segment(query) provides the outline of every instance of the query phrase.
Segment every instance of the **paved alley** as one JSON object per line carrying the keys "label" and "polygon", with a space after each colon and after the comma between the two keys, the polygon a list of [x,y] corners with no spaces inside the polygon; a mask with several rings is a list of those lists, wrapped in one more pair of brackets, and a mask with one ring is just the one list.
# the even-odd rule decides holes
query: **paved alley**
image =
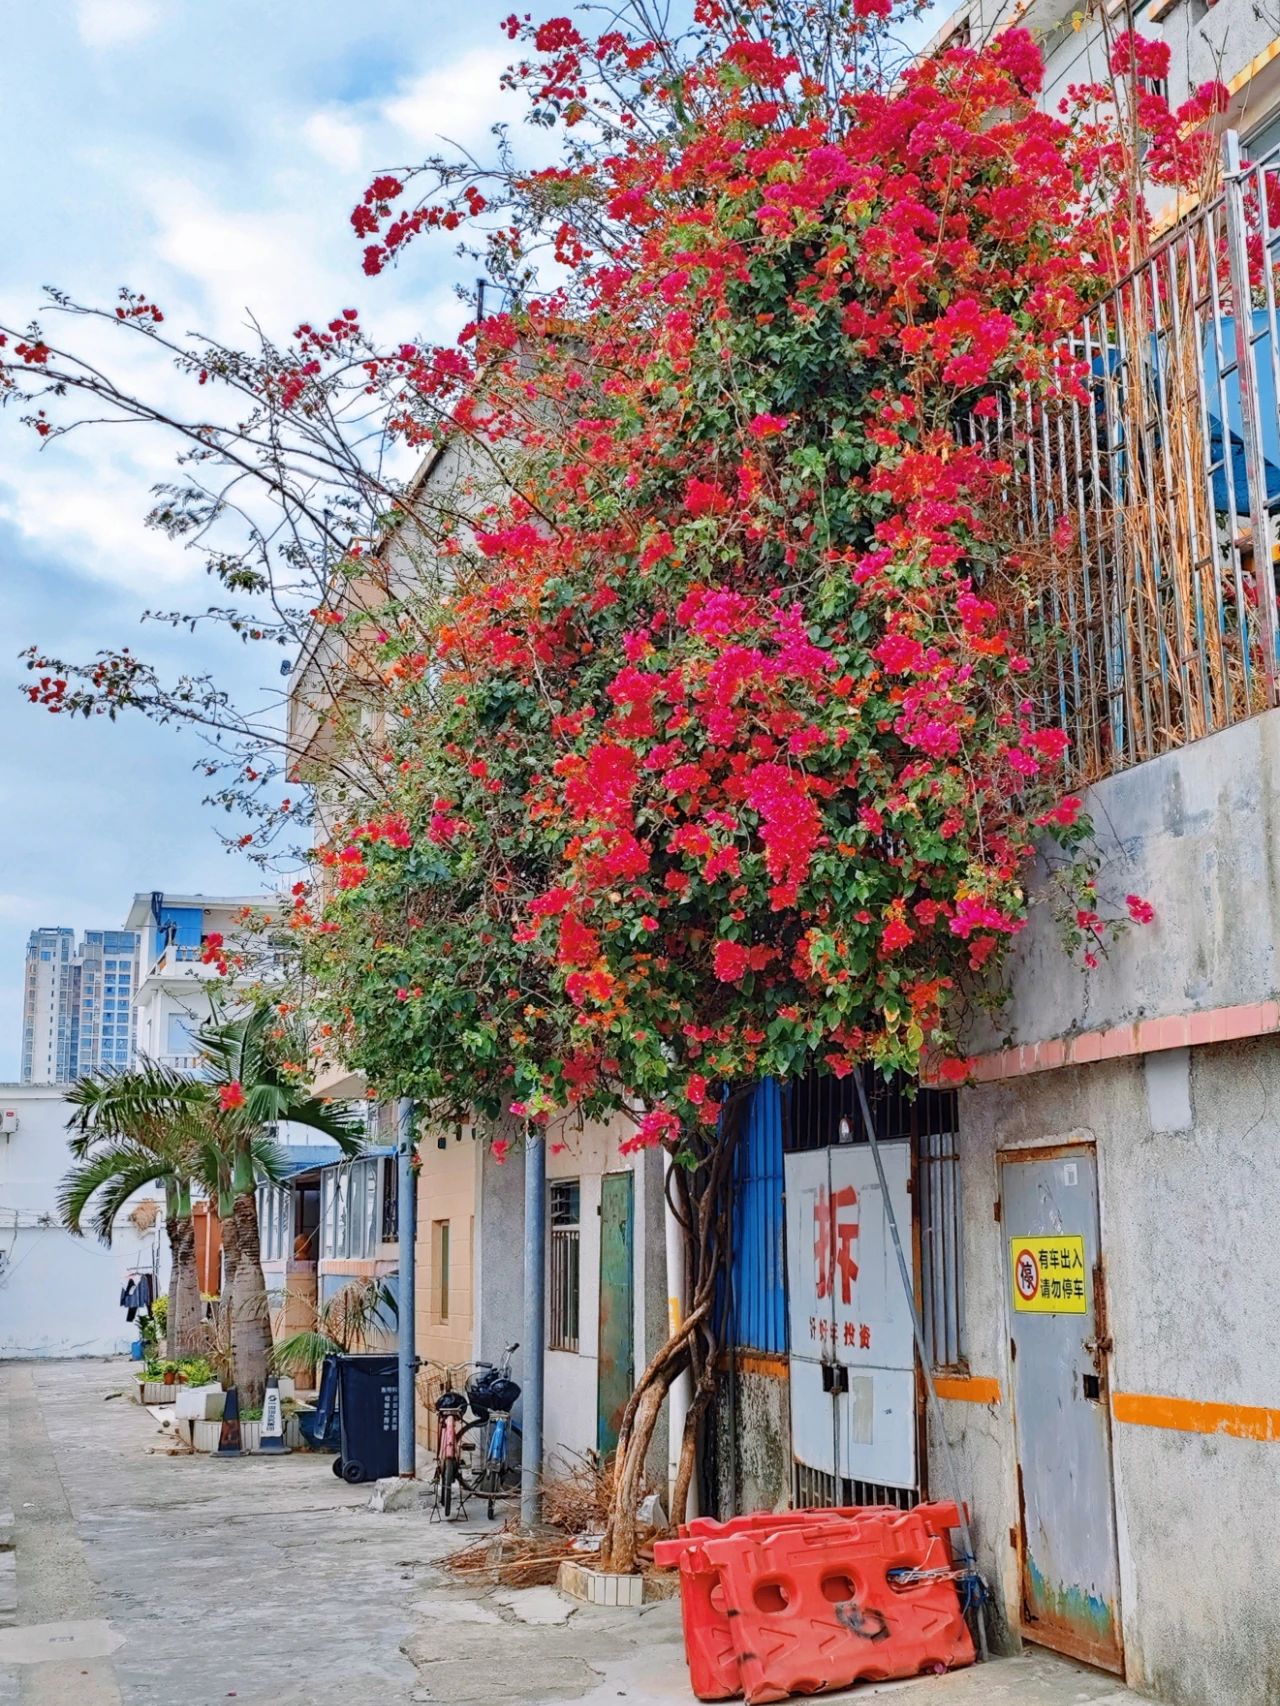
{"label": "paved alley", "polygon": [[[576,1609],[550,1590],[478,1593],[452,1585],[438,1567],[440,1557],[488,1525],[431,1524],[425,1512],[376,1515],[366,1509],[367,1489],[350,1488],[331,1476],[328,1459],[298,1453],[286,1459],[171,1457],[148,1452],[159,1436],[152,1417],[122,1396],[127,1372],[121,1363],[0,1364],[0,1706],[207,1706],[233,1699],[243,1706],[406,1706],[420,1702],[657,1703],[690,1703],[675,1601],[635,1613]],[[1117,1706],[1137,1698],[1107,1679],[1041,1654],[943,1678],[859,1689],[831,1700],[897,1699],[922,1706]]]}

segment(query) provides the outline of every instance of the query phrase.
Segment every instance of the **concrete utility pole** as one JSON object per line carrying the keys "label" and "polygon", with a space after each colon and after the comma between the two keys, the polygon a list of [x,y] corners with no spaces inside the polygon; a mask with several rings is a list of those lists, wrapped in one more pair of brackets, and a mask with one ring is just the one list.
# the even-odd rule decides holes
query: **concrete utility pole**
{"label": "concrete utility pole", "polygon": [[404,1478],[414,1478],[416,1474],[416,1418],[415,1385],[416,1369],[415,1312],[416,1177],[413,1165],[414,1145],[415,1102],[406,1097],[399,1100],[398,1185],[397,1209],[399,1257],[398,1364],[398,1474]]}
{"label": "concrete utility pole", "polygon": [[541,1493],[545,1324],[545,1262],[547,1227],[546,1200],[546,1143],[542,1129],[529,1125],[525,1137],[524,1206],[524,1279],[523,1362],[521,1523],[524,1528],[536,1527],[541,1515]]}

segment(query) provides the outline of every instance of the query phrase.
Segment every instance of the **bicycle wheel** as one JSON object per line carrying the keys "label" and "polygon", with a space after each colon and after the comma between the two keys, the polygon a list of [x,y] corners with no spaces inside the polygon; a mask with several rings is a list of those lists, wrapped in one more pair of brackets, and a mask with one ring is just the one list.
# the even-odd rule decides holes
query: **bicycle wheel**
{"label": "bicycle wheel", "polygon": [[440,1483],[439,1496],[440,1507],[446,1520],[450,1518],[453,1498],[453,1488],[457,1473],[457,1464],[453,1458],[446,1458],[439,1466]]}
{"label": "bicycle wheel", "polygon": [[473,1447],[470,1489],[488,1499],[509,1497],[520,1492],[520,1463],[509,1460],[513,1429],[507,1429],[507,1454],[500,1463],[491,1462],[488,1456],[490,1423],[476,1419],[466,1424],[459,1436],[459,1451]]}

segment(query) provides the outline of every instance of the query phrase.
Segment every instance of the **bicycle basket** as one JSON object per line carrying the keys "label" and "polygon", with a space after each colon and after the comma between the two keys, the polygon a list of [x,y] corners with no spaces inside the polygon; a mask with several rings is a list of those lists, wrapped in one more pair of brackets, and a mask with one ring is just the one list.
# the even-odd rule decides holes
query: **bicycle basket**
{"label": "bicycle basket", "polygon": [[509,1413],[520,1396],[521,1388],[514,1380],[504,1376],[495,1369],[473,1377],[468,1383],[467,1394],[474,1412],[482,1420],[486,1419],[491,1411]]}
{"label": "bicycle basket", "polygon": [[465,1415],[467,1408],[467,1398],[463,1393],[449,1389],[440,1393],[434,1400],[434,1406],[438,1415],[452,1415],[461,1416]]}

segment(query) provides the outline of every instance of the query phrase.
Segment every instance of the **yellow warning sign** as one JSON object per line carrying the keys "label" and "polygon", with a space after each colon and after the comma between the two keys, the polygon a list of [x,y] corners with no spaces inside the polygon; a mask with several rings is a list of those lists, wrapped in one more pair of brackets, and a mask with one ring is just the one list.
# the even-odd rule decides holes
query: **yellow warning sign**
{"label": "yellow warning sign", "polygon": [[1088,1308],[1084,1240],[1082,1236],[1027,1236],[1010,1239],[1013,1306],[1016,1311],[1086,1313]]}

